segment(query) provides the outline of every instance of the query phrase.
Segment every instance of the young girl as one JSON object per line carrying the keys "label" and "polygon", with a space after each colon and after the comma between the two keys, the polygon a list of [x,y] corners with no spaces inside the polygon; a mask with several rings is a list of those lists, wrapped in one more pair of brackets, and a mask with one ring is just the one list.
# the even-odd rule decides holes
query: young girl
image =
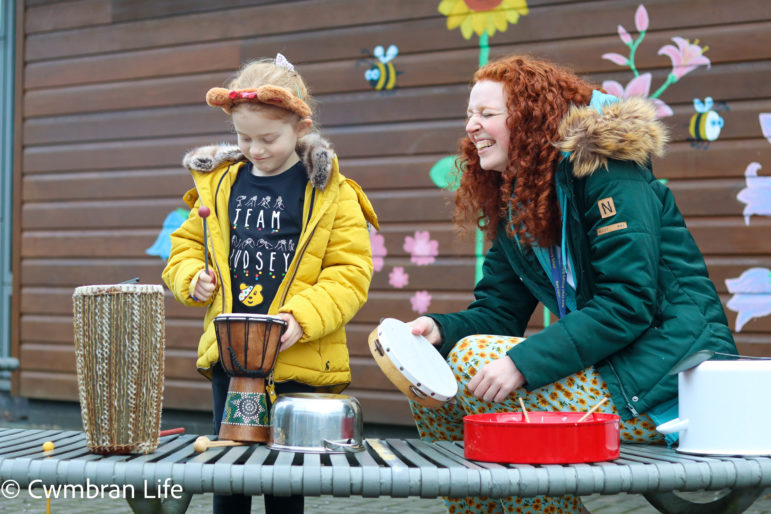
{"label": "young girl", "polygon": [[[280,341],[280,351],[273,373],[276,393],[343,390],[351,380],[344,326],[365,303],[373,270],[367,223],[378,226],[372,206],[358,185],[339,172],[337,158],[328,143],[313,131],[311,101],[305,82],[280,53],[275,60],[258,61],[245,65],[226,89],[213,87],[207,94],[207,103],[231,115],[239,146],[212,146],[190,151],[182,161],[192,174],[195,185],[183,198],[192,209],[186,222],[172,234],[172,250],[162,277],[177,299],[185,305],[208,307],[198,348],[197,370],[212,380],[214,433],[219,432],[229,380],[219,361],[213,318],[227,312],[278,315],[288,326]],[[251,497],[214,496],[214,512],[250,512]],[[266,511],[282,512],[302,511],[302,497],[280,498],[265,496]],[[204,222],[208,229],[208,274],[204,260]],[[209,207],[210,215],[204,219],[197,213],[200,206]]]}

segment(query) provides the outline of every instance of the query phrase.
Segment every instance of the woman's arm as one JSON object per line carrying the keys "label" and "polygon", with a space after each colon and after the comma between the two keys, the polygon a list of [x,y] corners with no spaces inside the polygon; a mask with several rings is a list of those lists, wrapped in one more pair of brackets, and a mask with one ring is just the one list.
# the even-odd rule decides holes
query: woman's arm
{"label": "woman's arm", "polygon": [[471,334],[490,334],[516,336],[522,336],[529,320],[538,302],[525,286],[513,269],[502,248],[502,244],[509,244],[505,231],[497,236],[486,256],[483,265],[483,276],[474,289],[475,299],[466,310],[450,314],[430,314],[438,325],[442,341],[440,351],[445,357],[459,340]]}

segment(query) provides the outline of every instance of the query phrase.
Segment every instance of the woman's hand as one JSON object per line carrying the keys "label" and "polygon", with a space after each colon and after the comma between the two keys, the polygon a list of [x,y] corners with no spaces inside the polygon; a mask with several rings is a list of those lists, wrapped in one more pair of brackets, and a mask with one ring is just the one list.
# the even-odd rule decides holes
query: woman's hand
{"label": "woman's hand", "polygon": [[506,354],[504,356],[481,367],[473,378],[469,382],[467,386],[470,392],[477,398],[486,401],[490,401],[501,402],[513,391],[523,386],[525,382],[524,376],[519,371],[513,361]]}
{"label": "woman's hand", "polygon": [[436,346],[442,344],[441,335],[437,323],[431,318],[426,316],[422,316],[408,323],[412,328],[411,332],[415,335],[423,335],[431,344]]}
{"label": "woman's hand", "polygon": [[199,302],[206,302],[211,298],[216,288],[217,283],[216,276],[213,270],[209,270],[208,275],[205,270],[201,270],[195,278],[196,282],[193,293],[194,299]]}
{"label": "woman's hand", "polygon": [[303,335],[303,329],[292,314],[284,312],[277,315],[279,317],[287,323],[287,328],[280,340],[281,344],[279,348],[279,352],[285,351],[296,343]]}

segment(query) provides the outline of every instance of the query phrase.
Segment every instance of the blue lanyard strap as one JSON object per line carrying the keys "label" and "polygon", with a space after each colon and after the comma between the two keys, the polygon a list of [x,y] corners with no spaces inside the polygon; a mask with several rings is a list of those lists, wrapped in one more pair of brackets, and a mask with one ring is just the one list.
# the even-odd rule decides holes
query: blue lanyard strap
{"label": "blue lanyard strap", "polygon": [[[565,318],[568,307],[571,311],[576,309],[576,302],[574,290],[575,284],[575,276],[571,275],[572,281],[568,283],[567,276],[567,263],[570,258],[568,254],[566,227],[566,210],[567,200],[565,192],[558,189],[558,196],[563,214],[562,219],[562,244],[553,246],[547,249],[534,244],[531,247],[543,271],[550,280],[554,288],[559,311],[559,319]],[[515,236],[514,239],[521,253],[524,254],[519,238]],[[511,219],[511,207],[509,207],[509,219]]]}
{"label": "blue lanyard strap", "polygon": [[555,290],[560,319],[564,318],[566,314],[566,271],[563,262],[562,253],[559,246],[553,246],[548,249],[549,261],[551,273],[552,284]]}

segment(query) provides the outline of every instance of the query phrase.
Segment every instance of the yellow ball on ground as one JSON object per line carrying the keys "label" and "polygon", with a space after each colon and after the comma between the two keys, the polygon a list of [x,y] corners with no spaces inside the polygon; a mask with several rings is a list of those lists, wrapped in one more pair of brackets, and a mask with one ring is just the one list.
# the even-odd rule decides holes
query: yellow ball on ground
{"label": "yellow ball on ground", "polygon": [[53,442],[51,441],[46,441],[43,445],[42,449],[44,450],[42,451],[50,451],[54,450],[55,446]]}

